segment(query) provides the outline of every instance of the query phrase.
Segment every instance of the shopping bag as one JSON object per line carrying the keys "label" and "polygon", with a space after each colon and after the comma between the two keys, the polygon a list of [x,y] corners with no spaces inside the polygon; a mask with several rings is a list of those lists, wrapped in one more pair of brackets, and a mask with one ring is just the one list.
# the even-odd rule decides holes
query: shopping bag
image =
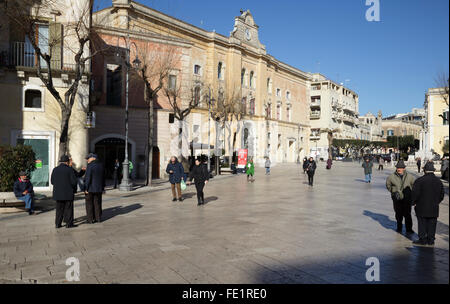
{"label": "shopping bag", "polygon": [[181,190],[183,191],[187,188],[186,184],[184,180],[182,180],[181,183]]}

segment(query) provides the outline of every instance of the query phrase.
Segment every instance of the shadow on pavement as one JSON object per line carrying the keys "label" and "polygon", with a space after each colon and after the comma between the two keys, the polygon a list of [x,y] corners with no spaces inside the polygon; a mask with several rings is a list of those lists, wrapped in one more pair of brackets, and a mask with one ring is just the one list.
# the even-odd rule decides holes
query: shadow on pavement
{"label": "shadow on pavement", "polygon": [[205,205],[213,201],[219,200],[218,199],[218,197],[214,196],[209,197],[205,198],[204,202],[204,206]]}
{"label": "shadow on pavement", "polygon": [[189,199],[197,195],[196,194],[195,192],[191,192],[189,193],[183,193],[182,196],[184,199]]}
{"label": "shadow on pavement", "polygon": [[[381,226],[389,230],[392,230],[397,233],[396,230],[397,226],[397,222],[389,219],[387,215],[376,213],[371,212],[367,210],[363,210],[363,215],[367,216],[378,222]],[[407,235],[401,234],[407,239],[411,240],[415,239],[414,237],[415,233],[413,234],[405,234]]]}
{"label": "shadow on pavement", "polygon": [[120,215],[127,214],[136,210],[142,208],[142,204],[133,204],[125,207],[119,206],[110,208],[103,210],[102,217],[102,222],[106,221],[116,216]]}

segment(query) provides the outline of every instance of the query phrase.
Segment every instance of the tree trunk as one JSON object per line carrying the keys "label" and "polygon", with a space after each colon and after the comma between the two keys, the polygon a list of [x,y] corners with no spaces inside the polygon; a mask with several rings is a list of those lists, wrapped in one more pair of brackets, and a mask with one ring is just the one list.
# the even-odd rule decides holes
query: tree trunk
{"label": "tree trunk", "polygon": [[151,97],[149,104],[148,116],[148,120],[149,126],[148,126],[147,153],[148,153],[147,172],[146,176],[147,178],[146,182],[146,186],[151,186],[152,178],[153,155],[154,129],[154,113],[153,104],[153,100]]}
{"label": "tree trunk", "polygon": [[69,152],[68,141],[68,132],[69,126],[70,112],[69,114],[67,110],[62,109],[61,112],[62,116],[61,117],[61,131],[59,145],[59,158],[63,155],[67,154]]}
{"label": "tree trunk", "polygon": [[332,159],[332,152],[333,138],[333,134],[332,132],[328,132],[328,136],[327,134],[329,146],[328,153],[328,158],[331,159]]}

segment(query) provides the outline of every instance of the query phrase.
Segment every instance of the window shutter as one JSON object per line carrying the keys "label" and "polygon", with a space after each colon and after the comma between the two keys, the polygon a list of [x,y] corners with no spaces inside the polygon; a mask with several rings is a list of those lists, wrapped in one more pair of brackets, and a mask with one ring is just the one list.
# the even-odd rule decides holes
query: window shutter
{"label": "window shutter", "polygon": [[62,24],[58,23],[50,23],[49,26],[49,47],[51,51],[51,69],[62,69],[62,53],[63,47],[62,49],[63,41],[62,37],[63,29]]}

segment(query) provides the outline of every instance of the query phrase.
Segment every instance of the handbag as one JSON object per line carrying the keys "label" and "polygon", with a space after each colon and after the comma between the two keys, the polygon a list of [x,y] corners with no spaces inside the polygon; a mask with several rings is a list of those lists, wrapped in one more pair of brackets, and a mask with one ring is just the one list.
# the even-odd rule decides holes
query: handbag
{"label": "handbag", "polygon": [[186,190],[187,186],[184,180],[181,180],[181,182],[180,186],[182,191]]}

